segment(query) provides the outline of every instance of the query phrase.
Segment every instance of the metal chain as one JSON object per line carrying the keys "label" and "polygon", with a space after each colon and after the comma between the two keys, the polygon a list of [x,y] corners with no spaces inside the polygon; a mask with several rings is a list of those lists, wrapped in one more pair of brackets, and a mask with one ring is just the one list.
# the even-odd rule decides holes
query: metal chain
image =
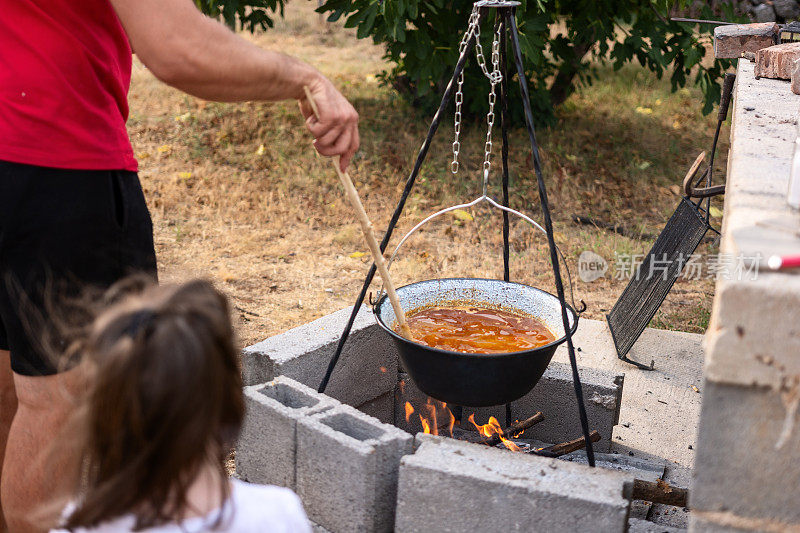
{"label": "metal chain", "polygon": [[[478,6],[476,2],[470,15],[468,28],[459,45],[459,56],[463,55],[468,42],[474,34],[477,61],[479,66],[490,82],[491,86],[489,97],[489,111],[487,115],[487,124],[488,128],[485,146],[484,173],[484,193],[486,193],[492,145],[492,131],[494,120],[494,107],[496,99],[495,85],[502,81],[502,74],[499,68],[499,59],[500,29],[497,25],[492,44],[492,52],[491,57],[492,71],[488,70],[480,38],[480,31]],[[463,95],[464,72],[462,70],[457,83],[457,89],[455,94],[454,141],[452,145],[453,151],[453,160],[451,164],[451,171],[454,175],[459,171],[460,134],[461,130]]]}
{"label": "metal chain", "polygon": [[[454,140],[452,145],[453,151],[453,160],[451,164],[451,173],[457,174],[459,167],[459,160],[460,144],[459,140],[460,136],[462,115],[461,113],[463,98],[464,71],[462,70],[457,83],[457,89],[455,95]],[[477,6],[474,6],[470,16],[467,30],[462,38],[459,47],[459,58],[463,55],[471,36],[477,31],[478,36],[480,31],[478,21],[479,18]]]}
{"label": "metal chain", "polygon": [[498,23],[492,44],[492,54],[491,58],[493,71],[487,75],[490,81],[491,87],[488,100],[489,106],[489,110],[487,114],[487,130],[485,146],[485,155],[483,169],[483,194],[487,195],[489,173],[491,165],[492,137],[492,131],[495,117],[494,112],[494,108],[496,100],[496,86],[502,79],[502,74],[499,67],[500,59],[499,46],[500,48],[500,28]]}

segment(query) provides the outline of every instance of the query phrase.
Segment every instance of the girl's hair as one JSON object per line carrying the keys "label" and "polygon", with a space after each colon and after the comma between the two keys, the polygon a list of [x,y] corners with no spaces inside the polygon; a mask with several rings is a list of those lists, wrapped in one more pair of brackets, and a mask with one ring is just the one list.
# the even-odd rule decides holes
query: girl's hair
{"label": "girl's hair", "polygon": [[223,505],[230,493],[224,462],[238,435],[244,414],[241,376],[227,300],[208,281],[194,281],[181,285],[155,286],[140,279],[112,288],[105,301],[118,300],[96,317],[81,342],[73,343],[71,351],[80,352],[81,366],[85,369],[87,389],[76,413],[75,431],[82,454],[75,507],[64,523],[65,528],[90,527],[131,512],[135,517],[135,530],[180,520],[188,512],[187,491],[203,467],[209,463],[219,467]]}

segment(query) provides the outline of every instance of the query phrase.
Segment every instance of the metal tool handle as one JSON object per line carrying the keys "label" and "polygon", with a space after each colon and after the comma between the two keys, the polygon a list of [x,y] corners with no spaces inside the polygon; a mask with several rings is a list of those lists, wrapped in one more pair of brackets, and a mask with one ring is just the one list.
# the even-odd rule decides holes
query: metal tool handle
{"label": "metal tool handle", "polygon": [[724,79],[719,110],[718,117],[718,121],[723,121],[726,119],[731,98],[736,75],[732,73],[727,73]]}

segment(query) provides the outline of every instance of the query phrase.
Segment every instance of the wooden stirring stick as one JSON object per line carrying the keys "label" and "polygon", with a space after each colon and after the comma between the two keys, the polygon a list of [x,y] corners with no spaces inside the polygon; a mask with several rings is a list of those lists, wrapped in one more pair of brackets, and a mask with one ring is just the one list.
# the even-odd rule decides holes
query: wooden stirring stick
{"label": "wooden stirring stick", "polygon": [[[373,258],[375,264],[386,288],[389,299],[395,313],[397,321],[403,334],[409,339],[413,340],[413,336],[407,324],[404,313],[395,290],[394,284],[390,276],[382,253],[373,232],[373,227],[356,190],[348,173],[341,170],[338,161],[334,161],[334,166],[347,195],[348,199],[355,211]],[[307,86],[304,86],[304,91],[315,116],[319,119],[319,111],[311,93]]]}

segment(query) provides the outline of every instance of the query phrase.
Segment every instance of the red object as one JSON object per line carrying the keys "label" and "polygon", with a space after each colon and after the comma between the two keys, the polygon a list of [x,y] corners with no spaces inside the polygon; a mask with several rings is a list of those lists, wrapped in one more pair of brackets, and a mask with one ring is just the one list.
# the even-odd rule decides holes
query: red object
{"label": "red object", "polygon": [[125,126],[128,115],[127,94],[130,82],[132,58],[130,44],[117,16],[108,0],[12,0],[2,3],[0,22],[0,160],[50,167],[93,170],[138,170]]}
{"label": "red object", "polygon": [[796,268],[800,267],[800,255],[795,255],[793,256],[785,256],[781,257],[781,268]]}
{"label": "red object", "polygon": [[768,268],[772,270],[778,270],[794,268],[800,268],[800,255],[780,256],[774,255],[769,257],[767,263]]}

